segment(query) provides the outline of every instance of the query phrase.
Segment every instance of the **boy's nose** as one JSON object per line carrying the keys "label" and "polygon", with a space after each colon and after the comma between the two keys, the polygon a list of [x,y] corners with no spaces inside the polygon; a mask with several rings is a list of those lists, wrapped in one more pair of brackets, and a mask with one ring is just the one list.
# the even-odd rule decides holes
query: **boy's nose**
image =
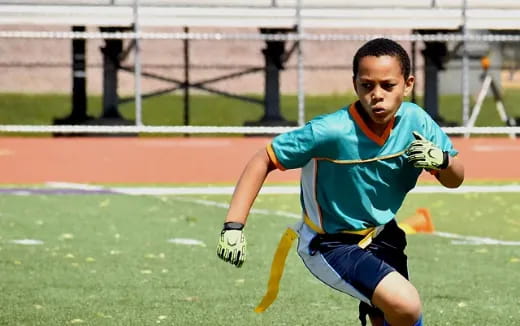
{"label": "boy's nose", "polygon": [[375,88],[372,93],[371,95],[371,99],[374,101],[378,101],[378,100],[382,99],[382,93],[380,88]]}

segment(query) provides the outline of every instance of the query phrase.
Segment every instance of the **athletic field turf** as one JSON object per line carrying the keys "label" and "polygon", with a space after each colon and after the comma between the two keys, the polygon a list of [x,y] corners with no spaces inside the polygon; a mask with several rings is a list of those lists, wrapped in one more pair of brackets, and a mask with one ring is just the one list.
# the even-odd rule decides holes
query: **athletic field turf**
{"label": "athletic field turf", "polygon": [[[247,226],[248,256],[244,268],[238,269],[216,259],[215,246],[230,195],[155,195],[151,196],[118,194],[99,189],[90,191],[49,189],[38,190],[0,188],[3,192],[0,198],[0,325],[342,325],[357,325],[357,301],[317,282],[305,268],[293,248],[288,258],[278,299],[263,315],[252,312],[265,291],[271,259],[279,238],[286,226],[296,222],[299,214],[298,194],[263,194],[259,196]],[[479,193],[411,193],[399,214],[401,221],[423,206],[431,211],[437,233],[409,235],[408,253],[412,281],[419,289],[423,302],[426,325],[496,326],[520,325],[520,206],[518,192]]]}

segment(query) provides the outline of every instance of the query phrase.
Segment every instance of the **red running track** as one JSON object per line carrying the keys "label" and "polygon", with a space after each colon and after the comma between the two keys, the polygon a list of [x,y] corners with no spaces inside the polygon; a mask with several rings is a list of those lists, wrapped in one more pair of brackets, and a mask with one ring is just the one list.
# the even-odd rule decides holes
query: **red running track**
{"label": "red running track", "polygon": [[[81,137],[63,138],[40,138],[2,137],[0,141],[0,184],[29,184],[53,181],[88,183],[172,183],[235,183],[250,157],[269,142],[270,138],[257,137],[239,138],[117,138],[85,138]],[[520,171],[517,167],[520,160],[520,140],[507,138],[453,138],[454,145],[459,151],[466,168],[466,180],[520,181]],[[275,171],[269,175],[267,182],[293,182],[299,179],[299,170],[284,171]],[[432,178],[424,174],[424,181]]]}

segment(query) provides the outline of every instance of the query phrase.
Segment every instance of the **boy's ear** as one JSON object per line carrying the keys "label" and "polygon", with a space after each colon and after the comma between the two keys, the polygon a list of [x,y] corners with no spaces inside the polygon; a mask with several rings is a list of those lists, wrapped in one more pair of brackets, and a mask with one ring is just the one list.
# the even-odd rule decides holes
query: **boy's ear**
{"label": "boy's ear", "polygon": [[411,75],[410,75],[406,81],[405,79],[405,86],[404,95],[407,96],[410,94],[413,88],[415,81],[415,77]]}
{"label": "boy's ear", "polygon": [[356,82],[356,77],[354,76],[352,76],[352,80],[354,91],[355,89],[356,94],[358,94]]}

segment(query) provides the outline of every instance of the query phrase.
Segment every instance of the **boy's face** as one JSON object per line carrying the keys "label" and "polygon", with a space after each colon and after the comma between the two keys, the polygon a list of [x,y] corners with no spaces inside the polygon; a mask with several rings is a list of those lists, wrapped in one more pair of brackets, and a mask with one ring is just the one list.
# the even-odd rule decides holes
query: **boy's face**
{"label": "boy's face", "polygon": [[410,76],[405,80],[400,64],[397,58],[392,56],[366,56],[359,61],[358,72],[357,76],[353,78],[354,87],[363,108],[370,119],[367,124],[375,129],[385,128],[397,111],[401,104],[405,96],[409,94],[413,87],[414,81],[414,77]]}

